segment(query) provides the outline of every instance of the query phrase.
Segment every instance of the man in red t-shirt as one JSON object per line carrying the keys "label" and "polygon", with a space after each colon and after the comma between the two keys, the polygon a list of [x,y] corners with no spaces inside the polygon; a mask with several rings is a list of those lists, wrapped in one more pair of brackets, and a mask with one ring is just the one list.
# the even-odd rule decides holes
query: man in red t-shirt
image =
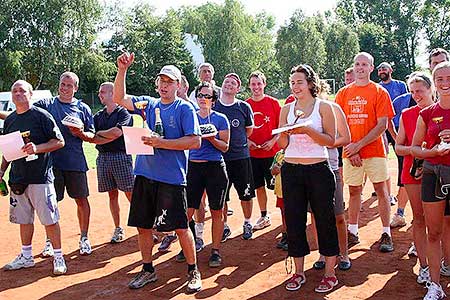
{"label": "man in red t-shirt", "polygon": [[259,230],[271,225],[270,218],[267,214],[267,196],[265,186],[270,189],[274,189],[272,182],[272,177],[270,169],[275,155],[279,150],[277,143],[278,135],[272,135],[272,130],[278,128],[279,118],[281,108],[278,100],[263,93],[266,86],[266,78],[264,74],[259,71],[251,72],[249,79],[249,86],[252,96],[246,100],[250,105],[253,111],[255,124],[252,135],[248,138],[253,174],[253,179],[255,186],[258,201],[261,213],[261,217],[257,221],[253,228],[255,230]]}

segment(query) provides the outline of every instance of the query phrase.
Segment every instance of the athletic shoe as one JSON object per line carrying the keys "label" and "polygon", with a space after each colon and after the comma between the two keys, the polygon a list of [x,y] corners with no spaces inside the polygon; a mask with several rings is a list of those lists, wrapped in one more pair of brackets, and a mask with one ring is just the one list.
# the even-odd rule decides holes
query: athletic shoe
{"label": "athletic shoe", "polygon": [[287,233],[282,233],[282,237],[279,242],[278,242],[276,246],[279,249],[283,249],[281,250],[287,251],[288,249]]}
{"label": "athletic shoe", "polygon": [[157,281],[157,276],[155,270],[154,272],[150,272],[143,270],[142,270],[129,282],[128,287],[131,289],[137,289],[141,288],[147,284],[153,282]]}
{"label": "athletic shoe", "polygon": [[177,241],[177,235],[175,234],[169,234],[165,236],[164,237],[158,249],[159,252],[167,252],[170,248],[172,243],[176,241]]}
{"label": "athletic shoe", "polygon": [[410,248],[408,250],[407,255],[411,257],[415,257],[419,256],[417,254],[417,252],[414,242],[412,242]]}
{"label": "athletic shoe", "polygon": [[194,293],[200,291],[202,287],[201,276],[200,272],[196,269],[194,270],[193,270],[188,273],[188,277],[187,292],[190,293]]}
{"label": "athletic shoe", "polygon": [[195,246],[196,250],[197,253],[202,251],[204,248],[205,247],[203,239],[199,238],[196,238],[195,242]]}
{"label": "athletic shoe", "polygon": [[29,257],[29,258],[26,257],[21,253],[11,262],[7,264],[3,267],[5,271],[6,270],[17,270],[23,268],[27,268],[34,267],[35,265],[33,257]]}
{"label": "athletic shoe", "polygon": [[359,236],[354,234],[349,231],[348,232],[348,247],[351,247],[360,243]]}
{"label": "athletic shoe", "polygon": [[227,216],[230,216],[234,214],[234,210],[230,208],[228,208],[227,212]]}
{"label": "athletic shoe", "polygon": [[431,281],[431,279],[429,271],[429,266],[427,266],[423,268],[421,266],[419,269],[419,274],[417,278],[417,283],[422,284],[424,284]]}
{"label": "athletic shoe", "polygon": [[41,256],[45,258],[46,257],[53,257],[54,255],[54,250],[52,246],[51,242],[48,238],[45,243],[44,249],[43,250],[41,254]]}
{"label": "athletic shoe", "polygon": [[394,247],[392,239],[386,232],[384,232],[381,237],[379,241],[379,251],[382,252],[392,252],[394,249]]}
{"label": "athletic shoe", "polygon": [[392,195],[389,196],[390,204],[392,206],[396,205],[398,201],[396,197]]}
{"label": "athletic shoe", "polygon": [[116,227],[118,228],[115,228],[114,232],[111,238],[110,243],[119,243],[125,240],[125,235],[124,230],[120,227]]}
{"label": "athletic shoe", "polygon": [[441,260],[440,269],[440,274],[443,276],[450,277],[450,266],[445,265],[445,264],[444,260]]}
{"label": "athletic shoe", "polygon": [[253,233],[253,229],[251,224],[249,223],[244,223],[243,228],[243,234],[242,236],[244,240],[248,240],[251,239]]}
{"label": "athletic shoe", "polygon": [[231,235],[231,231],[229,226],[227,225],[225,225],[224,228],[222,237],[221,241],[222,243],[226,241]]}
{"label": "athletic shoe", "polygon": [[81,255],[89,255],[92,253],[92,249],[89,241],[87,237],[82,237],[79,242],[80,254]]}
{"label": "athletic shoe", "polygon": [[424,300],[438,300],[442,299],[447,296],[446,295],[442,289],[442,288],[440,285],[433,282],[428,282],[426,285],[427,289],[428,289],[427,293],[423,299]]}
{"label": "athletic shoe", "polygon": [[177,254],[177,255],[175,259],[176,261],[182,263],[180,262],[185,262],[186,260],[186,258],[182,250]]}
{"label": "athletic shoe", "polygon": [[67,267],[65,262],[64,257],[60,256],[62,257],[54,257],[53,264],[53,273],[56,275],[61,275],[66,273],[67,271]]}
{"label": "athletic shoe", "polygon": [[406,226],[406,220],[404,216],[400,216],[399,214],[395,213],[392,218],[390,225],[391,228],[401,227]]}
{"label": "athletic shoe", "polygon": [[217,252],[213,252],[210,257],[208,262],[209,266],[209,267],[213,268],[220,267],[222,263],[222,259],[219,253]]}
{"label": "athletic shoe", "polygon": [[271,221],[269,216],[267,215],[263,217],[261,217],[259,218],[256,223],[253,227],[253,230],[260,230],[270,226],[271,225]]}

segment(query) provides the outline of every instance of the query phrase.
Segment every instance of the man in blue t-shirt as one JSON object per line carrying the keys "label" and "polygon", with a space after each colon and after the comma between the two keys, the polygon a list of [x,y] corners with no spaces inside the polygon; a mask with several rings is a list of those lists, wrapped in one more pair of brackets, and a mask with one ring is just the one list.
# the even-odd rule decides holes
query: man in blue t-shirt
{"label": "man in blue t-shirt", "polygon": [[[250,105],[246,102],[235,98],[241,87],[241,81],[238,75],[234,73],[230,73],[226,75],[222,85],[222,97],[215,103],[214,110],[224,114],[228,118],[230,125],[230,137],[229,148],[227,152],[223,154],[225,160],[229,181],[226,200],[230,200],[229,194],[231,186],[234,185],[240,199],[244,217],[243,232],[243,238],[247,240],[252,237],[253,229],[251,222],[253,200],[255,194],[252,169],[248,144],[248,137],[253,133],[254,122],[253,113]],[[224,231],[222,240],[224,241],[231,235],[231,231],[227,224],[227,203],[224,208]]]}
{"label": "man in blue t-shirt", "polygon": [[194,242],[192,234],[188,228],[186,189],[187,157],[189,149],[197,149],[201,146],[200,130],[193,106],[188,102],[176,97],[176,93],[181,81],[181,71],[173,65],[164,66],[157,76],[157,88],[160,98],[156,99],[148,96],[134,97],[126,94],[125,81],[127,71],[134,60],[134,53],[124,53],[117,58],[118,70],[114,84],[113,100],[135,114],[146,115],[146,125],[154,132],[156,121],[161,122],[165,136],[160,136],[153,132],[148,136],[142,136],[144,144],[154,147],[154,155],[137,155],[134,173],[136,175],[130,208],[128,225],[138,228],[139,246],[143,262],[143,269],[127,285],[132,289],[138,289],[149,283],[158,280],[152,262],[152,252],[153,246],[152,231],[155,224],[157,230],[165,232],[174,230],[180,239],[180,243],[188,265],[188,278],[187,291],[191,293],[199,291],[201,287],[201,275],[197,268]]}
{"label": "man in blue t-shirt", "polygon": [[113,82],[105,82],[100,85],[98,94],[100,101],[105,107],[94,115],[93,119],[96,132],[93,142],[97,144],[96,147],[99,153],[97,159],[97,168],[98,192],[108,192],[109,200],[109,206],[114,223],[115,229],[111,238],[111,243],[118,243],[123,241],[125,237],[124,231],[120,224],[119,190],[123,191],[128,200],[131,201],[131,196],[134,182],[132,160],[131,155],[126,154],[125,144],[122,130],[122,126],[133,126],[133,119],[129,112],[124,108],[116,104],[113,100]]}

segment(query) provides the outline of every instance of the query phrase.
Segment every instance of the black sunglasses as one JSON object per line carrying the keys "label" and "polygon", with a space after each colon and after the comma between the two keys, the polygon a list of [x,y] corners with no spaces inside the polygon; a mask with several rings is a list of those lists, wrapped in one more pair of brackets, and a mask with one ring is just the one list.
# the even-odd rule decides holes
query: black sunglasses
{"label": "black sunglasses", "polygon": [[197,98],[212,99],[213,97],[212,95],[199,93],[197,94]]}

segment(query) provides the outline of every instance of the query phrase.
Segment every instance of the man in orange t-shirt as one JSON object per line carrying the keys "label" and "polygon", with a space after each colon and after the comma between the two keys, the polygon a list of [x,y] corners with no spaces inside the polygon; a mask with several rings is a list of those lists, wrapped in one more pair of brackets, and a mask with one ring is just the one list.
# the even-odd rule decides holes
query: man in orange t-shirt
{"label": "man in orange t-shirt", "polygon": [[394,112],[389,95],[385,89],[370,80],[370,75],[374,68],[374,61],[372,55],[363,51],[354,57],[354,64],[355,82],[340,89],[336,96],[336,101],[341,107],[346,115],[351,134],[351,143],[344,147],[343,160],[343,171],[344,183],[349,185],[350,196],[349,203],[349,228],[348,240],[349,246],[359,243],[358,228],[358,223],[361,201],[361,195],[364,178],[365,173],[373,184],[378,197],[379,212],[383,226],[383,230],[380,241],[379,248],[381,252],[390,252],[394,250],[390,229],[390,206],[386,183],[388,176],[386,154],[381,134],[387,129],[389,119],[394,116]]}

